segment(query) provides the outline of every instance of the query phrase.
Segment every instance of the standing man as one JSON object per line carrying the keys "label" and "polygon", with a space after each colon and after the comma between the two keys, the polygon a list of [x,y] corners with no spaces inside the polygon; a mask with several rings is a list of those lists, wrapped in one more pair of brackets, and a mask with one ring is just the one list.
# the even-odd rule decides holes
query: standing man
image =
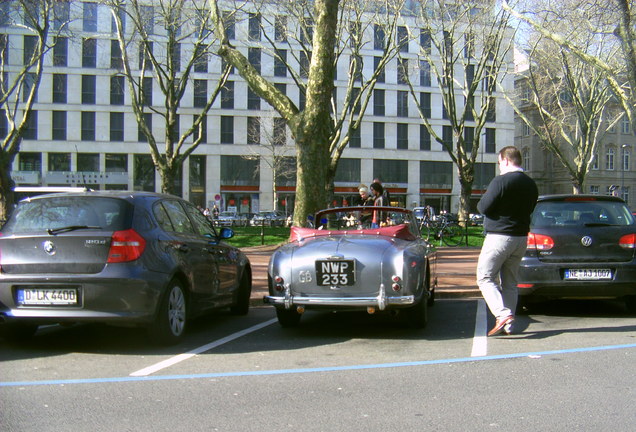
{"label": "standing man", "polygon": [[477,206],[478,210],[484,215],[484,228],[486,235],[477,264],[477,283],[490,310],[496,319],[495,325],[488,333],[489,337],[503,332],[511,333],[518,296],[517,285],[518,268],[527,246],[527,235],[529,231],[530,217],[538,199],[538,190],[534,181],[523,172],[521,153],[515,146],[507,146],[500,150],[498,157],[500,175],[492,180]]}
{"label": "standing man", "polygon": [[[383,194],[382,192],[383,198],[383,205],[387,206],[391,206],[391,200],[389,190],[383,186]],[[382,182],[380,177],[376,177],[375,179],[374,177],[373,183],[377,183],[381,185],[382,187]]]}

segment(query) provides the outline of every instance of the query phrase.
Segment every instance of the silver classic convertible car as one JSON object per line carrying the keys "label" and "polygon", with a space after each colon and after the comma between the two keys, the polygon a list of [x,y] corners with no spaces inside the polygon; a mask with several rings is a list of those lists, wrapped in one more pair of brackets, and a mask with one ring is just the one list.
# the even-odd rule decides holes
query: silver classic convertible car
{"label": "silver classic convertible car", "polygon": [[[264,298],[265,303],[273,305],[276,309],[278,321],[284,327],[296,326],[305,310],[363,310],[371,314],[385,312],[396,314],[401,321],[412,327],[423,328],[427,321],[427,308],[434,300],[436,252],[433,246],[421,238],[417,223],[411,210],[393,207],[344,207],[324,210],[316,214],[313,228],[292,227],[289,242],[277,249],[270,259],[268,271],[269,295]],[[377,224],[371,225],[371,220],[377,220]]]}

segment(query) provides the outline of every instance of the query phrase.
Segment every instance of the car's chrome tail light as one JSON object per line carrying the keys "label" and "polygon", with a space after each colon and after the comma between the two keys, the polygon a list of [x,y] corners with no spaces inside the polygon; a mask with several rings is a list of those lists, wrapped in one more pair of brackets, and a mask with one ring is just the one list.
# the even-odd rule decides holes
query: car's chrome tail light
{"label": "car's chrome tail light", "polygon": [[619,245],[624,248],[627,249],[636,249],[636,233],[631,233],[633,234],[628,234],[621,237],[619,241]]}
{"label": "car's chrome tail light", "polygon": [[284,279],[280,276],[275,276],[274,279],[274,289],[277,291],[284,291]]}
{"label": "car's chrome tail light", "polygon": [[396,275],[393,275],[392,278],[393,283],[392,286],[393,291],[399,291],[401,288],[401,283],[402,281],[400,277]]}
{"label": "car's chrome tail light", "polygon": [[107,263],[118,263],[134,261],[140,257],[145,249],[146,244],[145,239],[132,229],[121,231],[115,231],[112,236],[110,248]]}
{"label": "car's chrome tail light", "polygon": [[551,249],[554,245],[554,241],[550,236],[539,234],[529,233],[527,239],[527,249],[543,250],[547,250]]}

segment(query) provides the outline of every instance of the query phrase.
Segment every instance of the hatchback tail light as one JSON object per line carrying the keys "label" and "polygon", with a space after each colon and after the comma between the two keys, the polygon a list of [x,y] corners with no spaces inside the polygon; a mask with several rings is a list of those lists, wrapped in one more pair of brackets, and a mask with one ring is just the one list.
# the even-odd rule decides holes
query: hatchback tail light
{"label": "hatchback tail light", "polygon": [[619,245],[624,248],[627,249],[636,249],[636,233],[631,233],[633,234],[628,234],[621,237],[619,241]]}
{"label": "hatchback tail light", "polygon": [[529,233],[527,239],[527,249],[543,250],[547,250],[551,249],[554,245],[554,241],[550,236],[539,234]]}
{"label": "hatchback tail light", "polygon": [[134,229],[128,229],[130,230],[119,231],[115,231],[112,236],[110,248],[107,263],[119,263],[133,261],[139,258],[142,254],[145,248],[146,243],[143,237],[138,234]]}

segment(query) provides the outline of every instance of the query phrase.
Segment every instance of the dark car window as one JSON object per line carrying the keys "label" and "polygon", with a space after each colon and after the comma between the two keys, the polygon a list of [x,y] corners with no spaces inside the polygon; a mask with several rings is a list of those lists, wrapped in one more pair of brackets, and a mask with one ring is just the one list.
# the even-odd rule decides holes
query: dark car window
{"label": "dark car window", "polygon": [[593,201],[580,201],[576,202],[566,201],[553,201],[539,202],[533,214],[531,226],[536,227],[566,226],[592,224],[627,225],[633,224],[634,220],[626,205],[621,202],[595,200]]}
{"label": "dark car window", "polygon": [[83,196],[62,196],[42,198],[21,202],[14,211],[10,219],[3,228],[3,233],[20,233],[49,230],[72,226],[84,226],[97,227],[111,231],[129,229],[130,204],[123,200],[103,197],[89,197]]}
{"label": "dark car window", "polygon": [[153,207],[153,212],[157,221],[159,225],[164,231],[171,232],[175,231],[169,216],[163,205],[160,202]]}
{"label": "dark car window", "polygon": [[208,219],[194,206],[186,202],[183,203],[187,213],[191,218],[194,225],[194,229],[199,235],[203,236],[207,234],[216,235],[216,233],[212,225]]}
{"label": "dark car window", "polygon": [[[171,231],[180,233],[195,234],[195,231],[182,206],[175,200],[164,200],[158,205],[163,207],[171,223],[172,230]],[[154,212],[158,220],[157,214],[161,215],[161,211],[155,205]],[[168,225],[162,225],[163,229],[169,230]]]}

